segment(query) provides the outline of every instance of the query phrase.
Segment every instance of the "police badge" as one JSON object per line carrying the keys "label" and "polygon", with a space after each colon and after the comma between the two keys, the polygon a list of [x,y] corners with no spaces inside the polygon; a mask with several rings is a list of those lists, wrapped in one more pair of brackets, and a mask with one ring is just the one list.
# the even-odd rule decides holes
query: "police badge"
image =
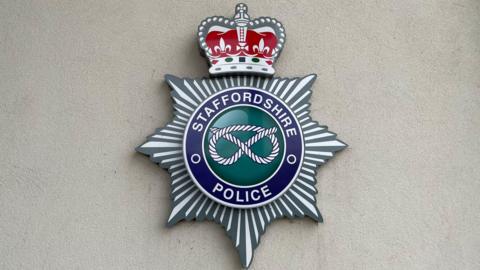
{"label": "police badge", "polygon": [[166,75],[165,79],[171,88],[174,102],[174,119],[163,128],[157,130],[136,150],[150,156],[151,160],[167,169],[172,179],[172,209],[167,224],[171,226],[182,220],[212,220],[222,225],[238,249],[243,267],[248,267],[252,260],[254,250],[258,245],[267,225],[275,219],[283,217],[291,218],[307,216],[318,222],[323,222],[316,204],[315,172],[317,168],[333,156],[335,152],[345,148],[346,144],[337,139],[335,134],[311,119],[309,113],[311,89],[317,75],[310,75],[300,78],[272,78],[274,71],[273,64],[280,54],[285,42],[285,30],[278,20],[268,17],[250,19],[246,4],[237,4],[234,19],[216,16],[203,20],[198,29],[199,46],[209,62],[211,78],[191,79]]}

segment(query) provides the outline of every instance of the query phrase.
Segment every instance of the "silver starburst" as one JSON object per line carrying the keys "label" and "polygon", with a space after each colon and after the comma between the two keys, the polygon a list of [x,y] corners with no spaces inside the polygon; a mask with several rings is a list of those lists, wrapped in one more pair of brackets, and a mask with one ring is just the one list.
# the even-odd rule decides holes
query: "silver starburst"
{"label": "silver starburst", "polygon": [[[188,79],[167,75],[166,80],[172,89],[172,95],[174,102],[174,119],[163,128],[158,129],[136,150],[150,156],[151,160],[169,171],[172,181],[171,195],[172,201],[172,209],[166,225],[172,226],[182,220],[211,220],[222,225],[238,250],[243,267],[248,267],[252,261],[254,249],[259,245],[261,236],[265,231],[266,227],[275,219],[284,217],[291,218],[307,216],[318,222],[323,222],[322,217],[316,205],[316,181],[315,174],[318,167],[333,157],[334,153],[345,148],[346,144],[335,138],[336,134],[329,131],[326,126],[321,126],[309,116],[309,100],[312,93],[311,87],[317,75],[309,75],[302,78],[268,78],[249,76],[237,76],[207,79]],[[200,104],[210,96],[225,89],[242,86],[258,88],[270,92],[284,101],[294,113],[300,123],[304,137],[305,151],[300,173],[291,187],[277,199],[260,207],[248,209],[240,209],[224,206],[212,200],[202,193],[191,178],[187,170],[183,156],[183,136],[189,118]]]}

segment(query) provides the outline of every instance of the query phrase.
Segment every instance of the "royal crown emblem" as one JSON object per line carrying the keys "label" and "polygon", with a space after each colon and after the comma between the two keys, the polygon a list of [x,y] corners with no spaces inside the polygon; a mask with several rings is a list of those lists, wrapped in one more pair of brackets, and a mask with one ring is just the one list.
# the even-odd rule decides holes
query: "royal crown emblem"
{"label": "royal crown emblem", "polygon": [[156,130],[137,150],[167,170],[171,177],[171,212],[166,225],[171,226],[183,220],[211,220],[222,225],[238,250],[243,267],[249,267],[253,259],[254,251],[268,225],[276,219],[308,217],[322,223],[322,217],[316,205],[316,169],[347,146],[327,127],[319,124],[310,117],[310,98],[316,75],[290,78],[269,77],[275,72],[272,65],[280,53],[285,41],[284,29],[278,20],[267,17],[250,20],[246,4],[238,4],[233,20],[222,17],[210,17],[201,22],[198,35],[201,47],[211,64],[209,71],[212,78],[188,79],[166,74],[165,80],[171,88],[174,102],[174,119],[164,127]]}
{"label": "royal crown emblem", "polygon": [[209,17],[202,21],[198,29],[199,45],[208,59],[211,66],[209,70],[210,74],[215,75],[230,73],[253,73],[271,75],[275,72],[273,66],[276,59],[279,56],[285,41],[285,32],[281,23],[274,18],[266,17],[262,17],[252,20],[247,13],[248,9],[245,4],[237,4],[235,11],[236,13],[232,20],[224,17],[218,16]]}

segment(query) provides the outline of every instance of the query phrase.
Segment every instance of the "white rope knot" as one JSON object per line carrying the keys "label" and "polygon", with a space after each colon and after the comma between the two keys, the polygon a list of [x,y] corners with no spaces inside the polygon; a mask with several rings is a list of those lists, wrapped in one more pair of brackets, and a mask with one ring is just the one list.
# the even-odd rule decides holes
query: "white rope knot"
{"label": "white rope knot", "polygon": [[[278,128],[274,127],[266,129],[265,128],[251,125],[232,125],[224,128],[211,128],[210,130],[213,134],[213,135],[209,142],[209,152],[213,160],[223,165],[230,165],[238,161],[244,154],[257,163],[262,164],[268,164],[273,161],[279,152],[279,145],[275,134]],[[257,155],[251,150],[251,146],[264,137],[269,138],[272,145],[272,152],[266,157],[262,157]],[[237,146],[238,150],[231,156],[227,158],[220,156],[217,152],[216,147],[217,141],[221,138],[231,142]],[[245,142],[243,142],[231,134],[231,133],[237,131],[253,131],[257,133]]]}

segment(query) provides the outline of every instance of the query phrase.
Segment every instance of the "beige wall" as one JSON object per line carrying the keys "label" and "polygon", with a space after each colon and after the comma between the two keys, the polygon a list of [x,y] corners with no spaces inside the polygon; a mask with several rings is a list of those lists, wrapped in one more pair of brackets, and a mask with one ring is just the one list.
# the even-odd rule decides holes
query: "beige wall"
{"label": "beige wall", "polygon": [[[197,25],[204,18],[211,15],[233,15],[234,1],[179,2],[175,1],[0,1],[0,269],[239,269],[240,263],[236,251],[220,226],[209,222],[184,222],[170,229],[164,227],[170,206],[168,174],[133,149],[156,128],[166,123],[172,115],[169,91],[162,77],[167,73],[190,77],[205,76],[207,72],[205,61],[199,55],[194,39]],[[318,175],[318,203],[326,222],[318,225],[308,220],[280,220],[270,226],[255,254],[253,269],[480,269],[480,46],[480,1],[327,1],[248,1],[251,16],[273,15],[284,23],[288,35],[286,47],[276,67],[278,76],[298,76],[313,72],[319,75],[314,87],[312,116],[336,132],[350,147],[321,169]]]}

